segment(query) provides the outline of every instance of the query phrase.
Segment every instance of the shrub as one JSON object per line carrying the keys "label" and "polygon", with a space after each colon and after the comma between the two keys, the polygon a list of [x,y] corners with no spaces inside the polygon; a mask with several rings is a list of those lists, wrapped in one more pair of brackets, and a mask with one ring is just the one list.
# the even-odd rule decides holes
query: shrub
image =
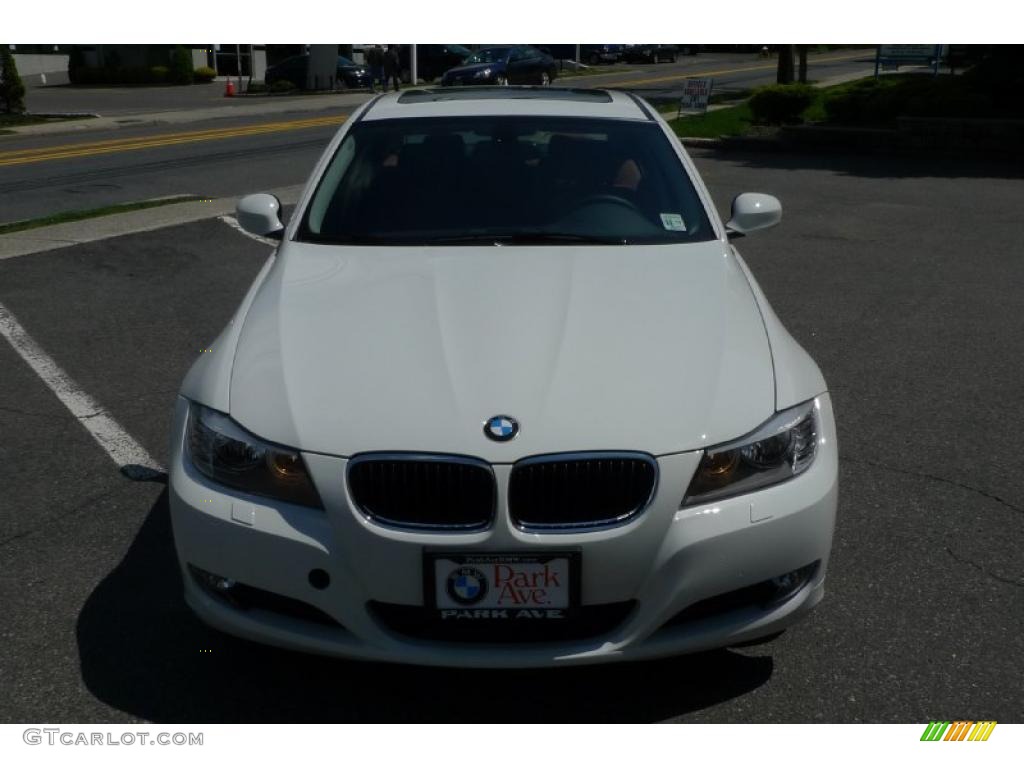
{"label": "shrub", "polygon": [[205,66],[194,69],[194,81],[200,83],[207,83],[212,82],[216,75],[215,70],[210,67]]}
{"label": "shrub", "polygon": [[0,111],[7,113],[21,113],[25,112],[24,101],[25,89],[18,72],[15,61],[7,45],[1,45],[0,50]]}
{"label": "shrub", "polygon": [[269,85],[269,91],[272,93],[279,93],[289,91],[296,90],[295,84],[287,80],[276,80]]}
{"label": "shrub", "polygon": [[248,84],[247,89],[247,93],[253,94],[260,93],[266,93],[268,89],[266,83],[257,81],[253,81]]}
{"label": "shrub", "polygon": [[1000,114],[992,94],[976,88],[967,77],[915,75],[888,76],[860,81],[826,94],[823,106],[829,122],[850,125],[892,125],[900,116],[931,117],[987,117]]}
{"label": "shrub", "polygon": [[192,84],[194,77],[192,63],[191,53],[182,46],[176,46],[172,54],[170,68],[169,77],[171,82],[177,84]]}
{"label": "shrub", "polygon": [[167,81],[169,74],[169,69],[167,66],[157,65],[149,68],[149,73],[151,82],[162,83]]}
{"label": "shrub", "polygon": [[814,99],[814,89],[807,84],[795,83],[783,85],[772,85],[756,89],[749,102],[754,121],[760,123],[776,124],[800,122],[802,113],[810,106]]}

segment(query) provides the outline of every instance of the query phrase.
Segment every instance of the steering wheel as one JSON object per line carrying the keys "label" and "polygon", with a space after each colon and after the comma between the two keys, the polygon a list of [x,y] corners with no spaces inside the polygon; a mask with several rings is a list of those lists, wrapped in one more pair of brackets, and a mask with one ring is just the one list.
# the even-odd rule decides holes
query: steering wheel
{"label": "steering wheel", "polygon": [[631,201],[626,198],[616,194],[608,193],[596,193],[587,196],[575,204],[576,209],[598,204],[612,204],[627,208],[632,212],[640,213],[638,207]]}

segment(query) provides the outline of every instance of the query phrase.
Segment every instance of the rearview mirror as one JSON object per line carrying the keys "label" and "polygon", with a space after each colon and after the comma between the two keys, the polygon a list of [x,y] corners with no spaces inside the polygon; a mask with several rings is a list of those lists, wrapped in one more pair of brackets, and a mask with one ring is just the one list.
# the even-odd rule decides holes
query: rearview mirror
{"label": "rearview mirror", "polygon": [[742,193],[733,200],[731,218],[725,226],[730,237],[742,236],[754,231],[765,229],[774,226],[780,222],[782,217],[782,209],[780,201],[773,196],[760,193]]}
{"label": "rearview mirror", "polygon": [[277,239],[281,239],[284,227],[280,219],[281,204],[277,197],[273,195],[260,193],[245,196],[237,204],[236,213],[239,224],[246,232],[255,235]]}

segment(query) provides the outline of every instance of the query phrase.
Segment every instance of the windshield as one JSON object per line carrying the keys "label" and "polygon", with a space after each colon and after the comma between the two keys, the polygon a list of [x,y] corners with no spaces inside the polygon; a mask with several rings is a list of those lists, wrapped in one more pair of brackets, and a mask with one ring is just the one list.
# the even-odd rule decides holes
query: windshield
{"label": "windshield", "polygon": [[353,61],[343,56],[338,56],[338,67],[353,67],[357,66]]}
{"label": "windshield", "polygon": [[465,62],[468,64],[504,62],[508,56],[510,48],[489,48],[480,50],[475,53]]}
{"label": "windshield", "polygon": [[320,181],[301,223],[299,240],[337,244],[424,245],[490,243],[674,243],[713,239],[714,235],[701,202],[670,142],[655,122],[542,117],[471,117],[371,120],[359,122],[348,132]]}
{"label": "windshield", "polygon": [[446,46],[448,53],[467,59],[474,53],[469,49],[463,46],[454,44],[450,44]]}

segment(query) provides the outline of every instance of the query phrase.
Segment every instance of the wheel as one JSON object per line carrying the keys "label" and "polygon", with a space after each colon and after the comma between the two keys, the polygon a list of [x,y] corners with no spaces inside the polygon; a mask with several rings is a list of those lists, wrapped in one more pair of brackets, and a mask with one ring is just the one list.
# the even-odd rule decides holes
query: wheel
{"label": "wheel", "polygon": [[508,78],[505,76],[498,76],[496,79],[496,85],[501,86],[508,86],[509,84]]}
{"label": "wheel", "polygon": [[615,204],[627,208],[632,211],[640,213],[638,207],[631,201],[617,194],[605,193],[595,193],[584,198],[576,203],[574,207],[577,209],[597,204]]}
{"label": "wheel", "polygon": [[550,75],[547,71],[541,72],[540,81],[540,86],[547,86],[551,84],[552,80]]}

